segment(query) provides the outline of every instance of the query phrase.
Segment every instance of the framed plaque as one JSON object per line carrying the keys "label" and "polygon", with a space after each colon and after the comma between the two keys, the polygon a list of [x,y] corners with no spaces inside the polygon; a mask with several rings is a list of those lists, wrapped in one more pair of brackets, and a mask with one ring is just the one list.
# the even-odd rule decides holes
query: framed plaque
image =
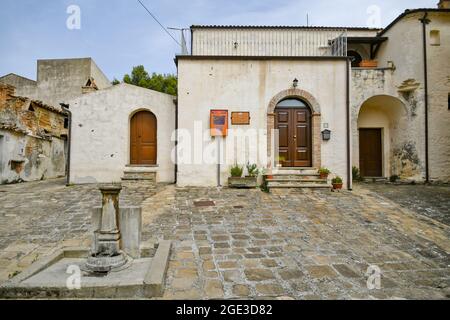
{"label": "framed plaque", "polygon": [[232,122],[232,125],[250,125],[250,112],[232,112],[231,118]]}

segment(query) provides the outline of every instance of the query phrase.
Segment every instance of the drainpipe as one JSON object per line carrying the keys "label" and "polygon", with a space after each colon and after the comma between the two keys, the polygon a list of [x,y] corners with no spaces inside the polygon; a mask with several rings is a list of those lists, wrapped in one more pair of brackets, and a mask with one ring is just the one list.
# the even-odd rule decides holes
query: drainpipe
{"label": "drainpipe", "polygon": [[424,66],[424,79],[425,101],[425,151],[426,183],[430,183],[429,164],[429,115],[428,111],[429,107],[428,86],[428,73],[427,50],[427,24],[431,23],[428,17],[428,12],[425,12],[424,17],[420,20],[422,24],[423,34],[423,44]]}
{"label": "drainpipe", "polygon": [[66,185],[68,186],[70,183],[70,175],[71,169],[70,171],[71,165],[71,147],[72,127],[72,113],[69,109],[70,106],[68,104],[60,103],[60,105],[65,113],[68,115],[68,129],[69,131],[67,140],[68,146],[68,152],[66,161],[67,171],[67,178]]}
{"label": "drainpipe", "polygon": [[179,113],[178,108],[178,99],[176,99],[175,104],[175,131],[176,135],[175,140],[175,179],[174,184],[176,185],[178,181],[178,141],[179,143],[178,134],[178,130],[179,122],[178,117]]}
{"label": "drainpipe", "polygon": [[347,65],[346,68],[346,113],[347,121],[346,119],[347,135],[347,178],[348,190],[352,192],[352,177],[351,173],[352,173],[351,150],[351,139],[350,116],[350,66],[351,62],[350,58],[346,60]]}

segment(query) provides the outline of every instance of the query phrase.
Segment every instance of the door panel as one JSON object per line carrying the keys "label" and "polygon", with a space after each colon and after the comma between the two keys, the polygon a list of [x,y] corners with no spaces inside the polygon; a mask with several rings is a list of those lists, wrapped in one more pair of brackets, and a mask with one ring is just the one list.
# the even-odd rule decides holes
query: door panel
{"label": "door panel", "polygon": [[359,129],[360,145],[360,169],[362,177],[382,177],[382,133],[381,129]]}
{"label": "door panel", "polygon": [[151,112],[143,111],[134,115],[131,121],[130,139],[131,149],[130,163],[136,165],[155,165],[157,162],[157,126],[156,117]]}
{"label": "door panel", "polygon": [[276,108],[276,121],[275,126],[279,131],[279,156],[285,158],[279,162],[285,167],[309,167],[312,165],[311,148],[312,144],[311,139],[311,115],[309,110],[305,108],[290,108],[288,109]]}

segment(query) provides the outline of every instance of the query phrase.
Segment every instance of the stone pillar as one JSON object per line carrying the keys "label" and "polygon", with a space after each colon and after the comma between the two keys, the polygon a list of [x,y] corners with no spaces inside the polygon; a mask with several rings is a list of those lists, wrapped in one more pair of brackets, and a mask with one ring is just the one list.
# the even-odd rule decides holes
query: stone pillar
{"label": "stone pillar", "polygon": [[313,148],[312,152],[313,156],[313,161],[312,166],[317,169],[321,168],[322,163],[321,150],[322,142],[321,125],[322,127],[321,118],[321,114],[319,113],[314,113],[312,116],[312,140]]}
{"label": "stone pillar", "polygon": [[93,249],[92,255],[88,259],[86,266],[86,270],[93,272],[108,272],[114,269],[121,267],[127,263],[127,258],[120,248],[121,235],[118,224],[119,218],[119,195],[122,187],[117,185],[111,186],[104,186],[100,188],[102,195],[102,204],[101,215],[99,223],[100,228],[95,233],[96,244]]}

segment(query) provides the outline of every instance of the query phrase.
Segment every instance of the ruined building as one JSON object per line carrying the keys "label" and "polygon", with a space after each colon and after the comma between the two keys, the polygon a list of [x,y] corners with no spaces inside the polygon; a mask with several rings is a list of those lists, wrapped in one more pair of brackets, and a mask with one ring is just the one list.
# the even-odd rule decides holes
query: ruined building
{"label": "ruined building", "polygon": [[26,97],[16,96],[14,87],[0,83],[0,184],[40,180],[65,176],[66,170],[68,124],[66,115],[60,107],[54,107]]}

